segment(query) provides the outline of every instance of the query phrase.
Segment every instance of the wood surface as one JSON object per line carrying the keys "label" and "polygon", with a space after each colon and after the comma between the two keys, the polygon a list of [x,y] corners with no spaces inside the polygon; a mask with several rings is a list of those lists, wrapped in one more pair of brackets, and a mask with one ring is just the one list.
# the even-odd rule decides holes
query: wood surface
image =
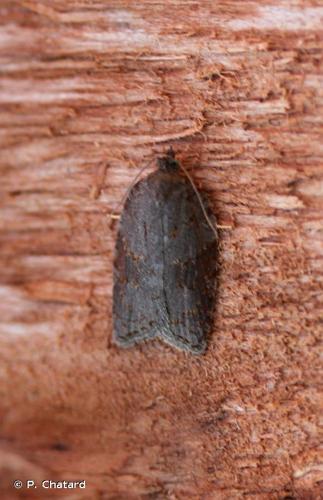
{"label": "wood surface", "polygon": [[[187,499],[218,500],[322,499],[323,461],[319,422],[322,412],[322,367],[320,360],[322,327],[323,187],[323,72],[323,6],[321,0],[265,0],[261,1],[155,0],[0,0],[0,204],[0,313],[1,499],[29,498],[106,499]],[[110,217],[141,166],[148,165],[147,173],[153,170],[154,159],[172,145],[199,187],[210,195],[219,224],[230,227],[220,229],[220,281],[214,328],[206,355],[194,357],[155,341],[125,351],[111,342],[111,303],[113,256],[116,228],[110,228]],[[86,479],[86,490],[13,490],[13,479]]]}

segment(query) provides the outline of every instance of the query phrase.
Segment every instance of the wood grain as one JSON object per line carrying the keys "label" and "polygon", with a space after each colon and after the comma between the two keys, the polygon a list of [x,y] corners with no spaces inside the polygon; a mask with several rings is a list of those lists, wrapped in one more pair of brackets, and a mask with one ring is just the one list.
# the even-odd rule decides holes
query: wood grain
{"label": "wood grain", "polygon": [[[217,1],[35,0],[0,1],[0,176],[0,232],[1,452],[0,456],[1,498],[138,499],[322,499],[323,460],[318,421],[322,408],[320,345],[322,330],[323,186],[322,2],[309,0]],[[232,228],[221,230],[221,274],[215,326],[206,355],[194,358],[155,341],[129,350],[120,350],[111,343],[111,282],[115,229],[110,228],[110,216],[140,168],[165,151],[171,144],[200,187],[210,194],[219,223]],[[87,479],[87,490],[13,490],[13,479]]]}

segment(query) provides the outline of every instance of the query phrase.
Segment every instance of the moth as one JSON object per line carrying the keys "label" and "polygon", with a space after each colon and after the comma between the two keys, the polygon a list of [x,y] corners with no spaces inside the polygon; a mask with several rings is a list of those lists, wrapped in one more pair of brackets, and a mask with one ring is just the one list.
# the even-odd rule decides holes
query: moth
{"label": "moth", "polygon": [[183,175],[181,166],[176,160],[173,150],[169,150],[165,157],[157,159],[158,169],[134,185],[126,200],[119,224],[115,251],[114,272],[113,305],[114,340],[119,346],[128,347],[145,340],[157,337],[180,350],[185,350],[195,354],[204,353],[207,343],[207,337],[212,323],[216,281],[218,241],[216,229],[210,225],[200,197],[190,179]]}

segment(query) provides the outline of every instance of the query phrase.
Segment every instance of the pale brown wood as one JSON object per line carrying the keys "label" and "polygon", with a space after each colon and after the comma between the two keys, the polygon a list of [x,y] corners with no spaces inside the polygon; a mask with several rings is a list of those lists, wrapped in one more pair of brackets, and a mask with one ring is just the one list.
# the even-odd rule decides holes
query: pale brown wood
{"label": "pale brown wood", "polygon": [[[323,461],[318,422],[322,408],[320,345],[322,330],[323,185],[322,112],[322,3],[318,1],[204,1],[2,0],[0,5],[1,129],[0,335],[1,347],[1,498],[138,499],[321,499]],[[109,217],[139,169],[172,145],[198,185],[210,194],[219,223],[232,228],[221,230],[219,295],[214,329],[206,356],[192,357],[155,341],[129,350],[116,349],[111,340],[111,301],[114,234]],[[87,490],[13,490],[13,479],[86,479]]]}

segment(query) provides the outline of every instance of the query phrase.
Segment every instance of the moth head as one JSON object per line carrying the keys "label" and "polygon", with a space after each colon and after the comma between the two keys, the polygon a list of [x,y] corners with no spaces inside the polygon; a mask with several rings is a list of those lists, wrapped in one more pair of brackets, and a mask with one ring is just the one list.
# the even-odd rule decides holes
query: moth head
{"label": "moth head", "polygon": [[158,167],[160,171],[169,172],[173,172],[179,170],[180,167],[178,162],[177,162],[175,158],[175,154],[174,150],[171,148],[167,151],[166,156],[157,159],[157,161]]}

